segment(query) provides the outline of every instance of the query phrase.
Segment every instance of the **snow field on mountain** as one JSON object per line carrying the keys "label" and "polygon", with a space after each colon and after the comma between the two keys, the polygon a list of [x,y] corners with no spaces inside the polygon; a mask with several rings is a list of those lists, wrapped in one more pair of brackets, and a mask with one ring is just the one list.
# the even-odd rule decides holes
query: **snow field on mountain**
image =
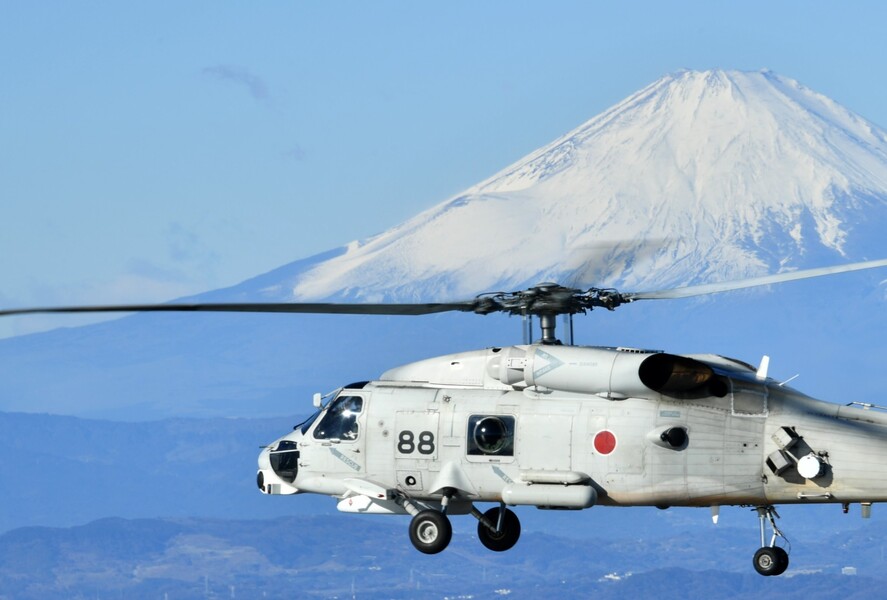
{"label": "snow field on mountain", "polygon": [[[363,301],[455,299],[497,289],[513,289],[550,279],[584,286],[611,285],[632,291],[748,277],[803,266],[824,256],[835,262],[847,261],[844,244],[856,224],[864,221],[873,207],[883,212],[887,204],[887,135],[883,130],[795,81],[769,72],[714,71],[682,71],[658,80],[559,139],[468,190],[371,239],[352,243],[343,255],[320,263],[290,282],[292,300],[333,298]],[[862,240],[862,247],[880,246],[880,240]]]}

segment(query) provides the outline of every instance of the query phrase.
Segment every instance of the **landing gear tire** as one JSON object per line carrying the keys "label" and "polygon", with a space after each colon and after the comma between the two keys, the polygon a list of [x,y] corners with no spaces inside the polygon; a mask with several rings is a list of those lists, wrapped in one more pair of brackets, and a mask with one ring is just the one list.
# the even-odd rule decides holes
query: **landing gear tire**
{"label": "landing gear tire", "polygon": [[789,565],[789,557],[787,553],[783,548],[779,547],[773,547],[773,549],[777,554],[779,558],[779,567],[773,575],[776,576],[783,574],[787,569]]}
{"label": "landing gear tire", "polygon": [[778,576],[785,572],[789,564],[789,557],[785,550],[780,547],[761,547],[755,554],[753,560],[753,564],[756,571],[760,574],[766,576]]}
{"label": "landing gear tire", "polygon": [[409,533],[411,542],[417,550],[426,554],[437,554],[447,547],[452,537],[452,526],[447,516],[437,510],[423,510],[414,516],[410,524]]}
{"label": "landing gear tire", "polygon": [[[487,548],[496,552],[502,552],[510,549],[516,544],[520,536],[521,530],[520,522],[516,514],[512,510],[505,508],[502,517],[501,531],[497,532],[487,527],[482,521],[478,523],[478,536],[482,544]],[[495,525],[499,520],[500,508],[492,508],[484,513],[484,519]]]}

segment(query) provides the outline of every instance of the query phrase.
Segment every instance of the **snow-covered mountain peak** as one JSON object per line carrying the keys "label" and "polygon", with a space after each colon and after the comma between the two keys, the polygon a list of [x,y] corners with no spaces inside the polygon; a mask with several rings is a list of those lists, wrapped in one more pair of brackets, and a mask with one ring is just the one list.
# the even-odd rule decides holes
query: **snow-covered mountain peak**
{"label": "snow-covered mountain peak", "polygon": [[[350,244],[344,252],[295,275],[289,284],[292,299],[341,298],[366,301],[464,298],[493,289],[516,289],[545,279],[581,285],[611,285],[634,290],[745,277],[775,270],[842,260],[855,227],[875,212],[883,219],[887,205],[887,134],[873,124],[793,80],[770,72],[711,71],[682,71],[663,77],[563,136],[470,189],[373,238]],[[856,240],[856,247],[869,248],[867,240]]]}

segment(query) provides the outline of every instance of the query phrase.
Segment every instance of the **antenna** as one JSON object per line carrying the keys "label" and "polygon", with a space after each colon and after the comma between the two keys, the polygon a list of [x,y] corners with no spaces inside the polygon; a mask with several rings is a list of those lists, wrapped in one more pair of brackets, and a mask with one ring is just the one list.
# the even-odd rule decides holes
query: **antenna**
{"label": "antenna", "polygon": [[532,342],[532,315],[525,313],[522,316],[522,321],[523,341],[524,345],[530,345]]}
{"label": "antenna", "polygon": [[566,332],[565,338],[566,342],[565,343],[569,345],[574,345],[573,313],[568,313],[563,315],[563,319],[562,319],[565,332]]}
{"label": "antenna", "polygon": [[766,380],[768,376],[769,365],[770,363],[770,358],[768,355],[764,355],[761,360],[760,365],[756,373],[756,378],[759,380]]}
{"label": "antenna", "polygon": [[795,375],[784,381],[778,384],[779,387],[782,387],[800,376],[800,374],[795,374]]}

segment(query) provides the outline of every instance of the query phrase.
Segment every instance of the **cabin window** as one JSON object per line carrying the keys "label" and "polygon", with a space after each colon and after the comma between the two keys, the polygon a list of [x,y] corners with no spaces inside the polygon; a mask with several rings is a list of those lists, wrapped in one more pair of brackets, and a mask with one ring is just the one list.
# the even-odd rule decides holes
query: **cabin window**
{"label": "cabin window", "polygon": [[511,457],[514,453],[514,443],[515,417],[499,415],[474,415],[469,418],[467,432],[467,454],[475,456],[486,456]]}

